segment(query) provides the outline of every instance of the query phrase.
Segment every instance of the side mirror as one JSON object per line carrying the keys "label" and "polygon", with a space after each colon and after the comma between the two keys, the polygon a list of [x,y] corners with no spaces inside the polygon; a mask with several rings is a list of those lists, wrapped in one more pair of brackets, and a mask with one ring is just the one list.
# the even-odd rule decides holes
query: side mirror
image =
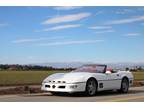
{"label": "side mirror", "polygon": [[111,71],[106,71],[105,73],[108,75],[109,74],[111,74]]}

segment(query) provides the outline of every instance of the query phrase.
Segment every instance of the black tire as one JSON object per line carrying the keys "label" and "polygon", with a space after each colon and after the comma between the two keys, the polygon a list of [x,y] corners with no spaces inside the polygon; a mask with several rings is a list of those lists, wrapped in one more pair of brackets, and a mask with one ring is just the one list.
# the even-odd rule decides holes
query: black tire
{"label": "black tire", "polygon": [[87,82],[86,84],[86,88],[85,92],[87,96],[94,96],[96,94],[97,90],[97,84],[95,79],[94,78],[90,78]]}
{"label": "black tire", "polygon": [[127,78],[123,78],[121,83],[121,87],[119,91],[121,93],[127,93],[129,89],[129,82]]}

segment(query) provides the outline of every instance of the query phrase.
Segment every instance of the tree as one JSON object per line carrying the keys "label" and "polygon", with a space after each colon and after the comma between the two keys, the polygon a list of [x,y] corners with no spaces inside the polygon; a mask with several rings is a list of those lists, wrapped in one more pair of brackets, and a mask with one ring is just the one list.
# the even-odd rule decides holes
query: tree
{"label": "tree", "polygon": [[127,67],[124,69],[127,71],[129,71],[129,68]]}

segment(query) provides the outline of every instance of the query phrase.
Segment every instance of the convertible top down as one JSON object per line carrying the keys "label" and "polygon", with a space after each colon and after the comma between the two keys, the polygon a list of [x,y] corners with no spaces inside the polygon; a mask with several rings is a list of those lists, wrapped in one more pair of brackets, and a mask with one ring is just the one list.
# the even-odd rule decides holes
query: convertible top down
{"label": "convertible top down", "polygon": [[98,91],[109,90],[118,90],[119,92],[126,93],[128,92],[130,86],[132,85],[133,81],[133,76],[131,72],[127,71],[114,71],[111,69],[107,69],[107,67],[106,65],[92,64],[90,65],[85,65],[78,68],[68,73],[56,73],[49,76],[43,80],[41,89],[44,91],[48,91],[54,94],[56,93],[63,92],[73,93],[74,92],[84,92],[88,95],[91,96],[95,95]]}

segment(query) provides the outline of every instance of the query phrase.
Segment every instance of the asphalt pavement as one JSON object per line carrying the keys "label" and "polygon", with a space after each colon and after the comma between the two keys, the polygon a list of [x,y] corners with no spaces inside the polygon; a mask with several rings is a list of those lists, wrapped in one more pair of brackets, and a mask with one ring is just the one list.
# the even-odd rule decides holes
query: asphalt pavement
{"label": "asphalt pavement", "polygon": [[0,102],[144,102],[144,86],[142,87],[134,87],[130,88],[129,92],[127,94],[123,94],[113,91],[98,92],[96,96],[90,97],[85,96],[82,94],[65,94],[57,96],[55,96],[49,93],[45,93],[29,94],[25,94],[9,95],[1,95],[0,98]]}

